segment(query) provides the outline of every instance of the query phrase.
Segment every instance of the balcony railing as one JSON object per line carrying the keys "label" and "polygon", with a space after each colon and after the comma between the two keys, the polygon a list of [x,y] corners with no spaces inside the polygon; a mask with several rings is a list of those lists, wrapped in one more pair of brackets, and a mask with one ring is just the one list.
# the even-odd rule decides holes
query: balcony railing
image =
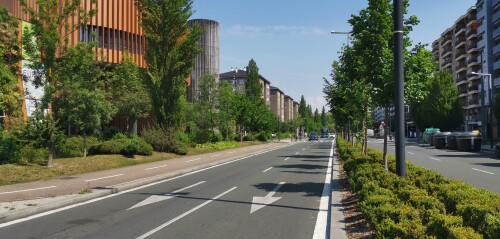
{"label": "balcony railing", "polygon": [[453,50],[452,49],[451,47],[448,47],[444,49],[441,55],[441,56],[445,55]]}

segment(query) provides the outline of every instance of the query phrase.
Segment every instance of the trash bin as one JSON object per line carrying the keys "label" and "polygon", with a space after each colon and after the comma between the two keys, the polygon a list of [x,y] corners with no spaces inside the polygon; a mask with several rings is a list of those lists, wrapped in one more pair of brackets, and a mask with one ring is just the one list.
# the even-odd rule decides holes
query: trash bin
{"label": "trash bin", "polygon": [[451,150],[458,150],[457,143],[457,136],[463,133],[464,132],[454,132],[449,135],[447,135],[447,148]]}
{"label": "trash bin", "polygon": [[482,137],[480,133],[476,132],[465,132],[456,136],[457,140],[457,146],[459,151],[480,151],[482,142]]}
{"label": "trash bin", "polygon": [[436,149],[442,149],[446,148],[447,144],[447,136],[452,134],[450,133],[452,132],[435,132],[433,136],[433,142]]}
{"label": "trash bin", "polygon": [[432,132],[429,136],[429,144],[430,146],[434,146],[434,139],[435,135],[439,134],[441,132],[439,131],[434,131],[436,132]]}
{"label": "trash bin", "polygon": [[424,143],[427,143],[431,144],[432,147],[433,143],[433,142],[431,138],[432,133],[437,132],[441,131],[440,130],[439,128],[426,128],[423,134],[423,139]]}

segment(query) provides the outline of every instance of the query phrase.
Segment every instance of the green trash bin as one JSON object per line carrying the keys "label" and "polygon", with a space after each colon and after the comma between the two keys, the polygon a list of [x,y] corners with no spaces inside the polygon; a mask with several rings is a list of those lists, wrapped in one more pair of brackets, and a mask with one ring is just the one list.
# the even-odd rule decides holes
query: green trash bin
{"label": "green trash bin", "polygon": [[441,130],[438,128],[426,128],[424,131],[423,135],[423,139],[424,143],[432,144],[430,145],[433,146],[432,135],[433,133],[438,132]]}
{"label": "green trash bin", "polygon": [[482,137],[480,133],[474,132],[465,132],[457,136],[457,146],[459,151],[480,151],[482,142]]}

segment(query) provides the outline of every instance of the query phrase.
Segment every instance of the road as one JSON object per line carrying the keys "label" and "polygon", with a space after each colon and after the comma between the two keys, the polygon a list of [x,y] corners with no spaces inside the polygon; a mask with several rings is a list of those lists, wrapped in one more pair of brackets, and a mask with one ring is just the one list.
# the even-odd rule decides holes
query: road
{"label": "road", "polygon": [[319,142],[306,142],[294,144],[260,154],[242,158],[135,189],[126,191],[88,202],[45,213],[41,216],[0,224],[0,238],[185,238],[313,238],[313,234],[324,235],[328,234],[325,213],[319,209],[324,200],[324,188],[331,157],[333,144],[330,139]]}
{"label": "road", "polygon": [[[407,161],[420,166],[437,171],[442,175],[446,177],[463,181],[476,187],[483,188],[492,192],[500,193],[500,159],[495,158],[494,152],[462,152],[454,150],[442,149],[437,149],[427,146],[421,146],[415,143],[407,143],[405,148],[406,154],[405,156]],[[382,151],[383,147],[383,140],[379,139],[369,139],[368,143],[370,147]],[[387,151],[391,154],[395,154],[394,142],[389,142]]]}

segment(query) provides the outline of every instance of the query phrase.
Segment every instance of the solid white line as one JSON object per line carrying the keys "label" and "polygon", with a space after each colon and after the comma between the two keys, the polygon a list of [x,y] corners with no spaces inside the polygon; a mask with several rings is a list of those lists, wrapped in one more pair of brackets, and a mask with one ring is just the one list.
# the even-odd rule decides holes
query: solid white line
{"label": "solid white line", "polygon": [[199,209],[203,207],[228,193],[237,188],[238,187],[234,187],[230,189],[205,202],[190,210],[165,223],[152,230],[137,238],[138,239],[142,239],[146,238],[151,235],[166,227],[175,222],[190,214]]}
{"label": "solid white line", "polygon": [[[222,163],[205,168],[180,175],[176,177],[168,178],[167,179],[148,184],[130,189],[119,192],[102,197],[96,198],[83,202],[56,209],[37,214],[20,219],[15,220],[1,224],[0,223],[0,228],[6,227],[12,225],[41,217],[74,208],[80,206],[103,200],[109,198],[117,196],[123,194],[131,192],[163,183],[167,182],[181,178],[198,173],[228,164],[240,161],[254,156],[257,154],[253,154],[240,158]],[[283,145],[283,146],[263,151],[262,153],[265,153],[284,148],[290,145]],[[133,180],[133,182],[138,180]]]}
{"label": "solid white line", "polygon": [[11,194],[21,192],[33,191],[38,190],[47,189],[57,187],[55,186],[50,186],[46,187],[39,188],[29,189],[23,190],[13,191],[5,192],[1,192],[0,195],[5,194]]}
{"label": "solid white line", "polygon": [[160,168],[166,167],[168,165],[163,165],[155,167],[145,169],[146,171],[149,170]]}
{"label": "solid white line", "polygon": [[121,176],[125,174],[118,174],[116,175],[115,175],[104,177],[94,179],[86,180],[84,181],[88,182],[95,181],[103,179],[111,178]]}
{"label": "solid white line", "polygon": [[271,167],[263,171],[264,173],[272,169],[274,167]]}
{"label": "solid white line", "polygon": [[291,158],[288,157],[284,159],[286,161]]}
{"label": "solid white line", "polygon": [[489,174],[494,175],[495,173],[490,172],[478,169],[474,168],[471,168],[474,170],[485,173]]}
{"label": "solid white line", "polygon": [[296,152],[295,155],[299,154],[299,152]]}
{"label": "solid white line", "polygon": [[441,161],[441,159],[431,157],[430,159],[438,161]]}
{"label": "solid white line", "polygon": [[414,155],[416,153],[410,152],[406,152],[409,154]]}
{"label": "solid white line", "polygon": [[184,161],[186,162],[190,162],[199,160],[202,158],[195,158],[195,159]]}
{"label": "solid white line", "polygon": [[319,210],[314,230],[313,239],[321,239],[326,238],[328,230],[329,224],[328,226],[329,203],[329,198],[331,194],[331,181],[332,175],[333,155],[333,151],[334,143],[333,141],[330,154],[328,166],[323,190],[320,202]]}
{"label": "solid white line", "polygon": [[303,151],[307,148],[305,148],[301,150],[303,150]]}

